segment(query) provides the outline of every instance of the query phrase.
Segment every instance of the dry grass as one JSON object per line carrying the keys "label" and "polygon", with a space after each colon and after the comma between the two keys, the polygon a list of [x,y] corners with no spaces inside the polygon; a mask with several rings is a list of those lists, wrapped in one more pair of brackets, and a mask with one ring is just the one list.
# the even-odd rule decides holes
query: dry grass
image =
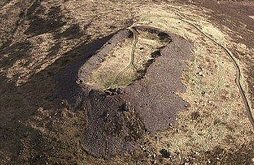
{"label": "dry grass", "polygon": [[[176,5],[172,7],[170,2],[160,5],[154,5],[153,3],[133,1],[79,1],[75,0],[64,3],[62,8],[65,10],[60,13],[65,15],[67,20],[71,20],[70,24],[78,23],[83,31],[93,39],[104,36],[125,26],[125,22],[134,17],[138,21],[134,24],[142,24],[156,27],[169,32],[177,34],[194,43],[195,48],[193,54],[193,60],[189,62],[188,70],[183,74],[183,81],[187,87],[186,93],[179,93],[180,96],[190,103],[189,110],[179,114],[178,120],[175,128],[166,130],[146,137],[154,149],[154,153],[158,154],[160,148],[165,148],[176,154],[181,153],[176,157],[180,161],[189,154],[194,152],[200,154],[213,149],[217,146],[227,149],[236,149],[243,144],[249,144],[253,139],[253,135],[250,124],[246,115],[242,101],[235,83],[235,68],[225,52],[184,21],[181,21],[176,13],[180,14],[188,21],[195,23],[206,33],[225,46],[229,49],[235,48],[247,56],[252,57],[254,50],[247,47],[243,44],[234,42],[227,34],[233,33],[233,29],[222,28],[218,29],[215,23],[209,21],[210,12],[193,6]],[[49,141],[41,144],[51,145],[59,155],[59,159],[49,156],[53,163],[58,161],[64,157],[70,157],[79,164],[139,164],[135,161],[135,157],[117,157],[114,159],[106,161],[90,157],[83,153],[82,148],[79,144],[79,139],[75,135],[82,135],[76,127],[77,123],[82,127],[83,121],[77,118],[85,114],[79,114],[72,116],[72,114],[64,111],[68,115],[51,119],[47,119],[47,114],[42,114],[36,115],[43,118],[30,121],[30,126],[44,135],[45,139]],[[63,40],[60,45],[61,47],[59,51],[51,56],[46,56],[56,42],[51,33],[47,33],[37,36],[31,36],[27,39],[33,44],[32,53],[29,53],[26,58],[18,57],[11,66],[0,68],[1,74],[3,74],[12,80],[15,76],[20,78],[15,82],[17,85],[26,83],[32,75],[36,74],[43,70],[53,63],[76,45],[83,42],[84,38],[70,41]],[[98,70],[94,71],[91,80],[87,82],[100,88],[119,87],[123,87],[130,84],[136,78],[136,70],[131,67],[126,68],[115,81],[115,76],[129,64],[130,54],[133,42],[128,38],[121,46],[117,47],[107,58]],[[148,39],[146,34],[142,33],[137,44],[134,63],[137,68],[143,69],[142,65],[150,58],[150,53],[155,49],[154,45],[161,44],[156,41]],[[11,160],[12,154],[0,149],[0,154],[3,164],[7,163]],[[14,42],[23,41],[22,35],[24,31],[20,30],[20,33],[16,33],[13,38]],[[247,75],[243,75],[242,83],[245,88],[245,92],[249,90],[246,85]],[[246,70],[248,66],[241,61],[237,61],[242,70]],[[5,26],[10,30],[15,23],[10,22],[6,22]],[[12,58],[5,54],[0,60]],[[18,17],[20,12],[12,13],[13,17]],[[70,25],[67,24],[59,30],[63,31]],[[71,153],[77,153],[77,150],[82,151],[78,156]],[[26,29],[28,25],[20,26],[20,28]],[[138,49],[142,46],[146,47],[141,51]],[[52,1],[44,2],[45,7],[49,3]],[[70,164],[70,162],[63,160],[63,163]],[[91,23],[87,29],[82,28]],[[148,164],[150,163],[141,162],[140,164]],[[24,143],[29,143],[23,138]],[[113,30],[109,27],[114,26]],[[246,30],[243,25],[242,29]],[[146,53],[142,52],[146,49]]]}
{"label": "dry grass", "polygon": [[[125,87],[129,85],[134,81],[140,76],[140,72],[144,72],[146,68],[145,64],[153,58],[151,54],[163,45],[163,42],[159,40],[158,36],[145,31],[143,32],[140,31],[138,35],[136,40],[132,38],[125,39],[125,41],[119,44],[110,52],[102,63],[101,63],[99,68],[93,71],[92,75],[90,76],[90,80],[86,83],[91,86],[98,89],[119,88]],[[132,56],[134,57],[132,60]]]}
{"label": "dry grass", "polygon": [[[183,15],[184,19],[195,24],[205,33],[213,38],[218,42],[223,45],[230,48],[234,45],[231,38],[226,33],[223,29],[219,29],[207,20],[208,16],[204,16],[199,9],[195,9],[190,6],[183,6],[180,10],[169,7],[173,10],[159,10],[157,6],[155,10],[149,8],[141,14],[140,19],[137,24],[147,25],[157,27],[170,32],[177,34],[194,43],[194,54],[193,61],[189,62],[189,68],[183,77],[183,81],[187,87],[186,93],[179,93],[191,106],[188,111],[182,112],[179,116],[176,128],[161,132],[153,136],[148,137],[148,141],[152,142],[158,153],[161,148],[166,148],[175,153],[180,153],[185,156],[193,152],[203,152],[208,151],[216,146],[220,146],[226,149],[234,148],[252,140],[252,132],[250,123],[245,113],[245,109],[237,87],[235,83],[235,77],[236,71],[232,62],[225,52],[219,47],[197,30],[185,22],[179,15]],[[233,141],[229,142],[229,137],[233,137]],[[154,140],[154,136],[158,137],[159,140]]]}

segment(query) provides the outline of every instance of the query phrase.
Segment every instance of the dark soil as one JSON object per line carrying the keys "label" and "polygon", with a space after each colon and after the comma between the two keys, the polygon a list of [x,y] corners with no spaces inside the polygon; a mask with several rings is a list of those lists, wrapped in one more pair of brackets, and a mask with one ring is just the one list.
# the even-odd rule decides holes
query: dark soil
{"label": "dark soil", "polygon": [[145,131],[145,127],[143,123],[140,118],[131,105],[127,105],[127,103],[117,95],[110,96],[98,91],[93,90],[89,92],[89,96],[84,98],[84,106],[87,111],[87,126],[84,131],[83,142],[84,148],[91,154],[97,157],[101,157],[108,158],[114,156],[114,155],[123,153],[127,151],[133,151],[133,149],[139,149],[138,140],[144,135]]}
{"label": "dark soil", "polygon": [[136,111],[139,113],[145,124],[146,128],[149,132],[154,132],[167,129],[169,126],[173,125],[176,119],[177,112],[185,109],[189,105],[179,97],[175,92],[185,92],[185,87],[181,81],[181,76],[183,71],[186,66],[184,61],[191,57],[192,44],[182,38],[172,34],[170,35],[173,41],[161,50],[161,56],[156,59],[154,63],[150,65],[144,78],[139,81],[133,83],[133,85],[129,86],[123,90],[124,92],[123,96],[127,102],[129,102],[134,106]]}

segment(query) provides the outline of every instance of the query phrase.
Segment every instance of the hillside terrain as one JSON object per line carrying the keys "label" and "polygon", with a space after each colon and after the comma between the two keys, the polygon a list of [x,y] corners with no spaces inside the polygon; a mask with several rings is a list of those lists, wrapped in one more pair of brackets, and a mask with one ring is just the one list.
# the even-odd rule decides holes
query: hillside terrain
{"label": "hillside terrain", "polygon": [[101,1],[91,0],[1,0],[0,5],[0,145],[0,164],[28,164],[56,164],[63,165],[76,164],[81,165],[148,164],[216,164],[249,165],[254,164],[254,14],[254,1],[248,0],[141,0],[105,0]]}

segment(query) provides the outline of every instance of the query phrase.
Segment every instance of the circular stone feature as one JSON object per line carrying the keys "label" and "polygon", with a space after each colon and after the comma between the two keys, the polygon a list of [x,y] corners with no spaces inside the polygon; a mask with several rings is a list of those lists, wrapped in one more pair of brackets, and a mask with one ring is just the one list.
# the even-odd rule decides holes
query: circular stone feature
{"label": "circular stone feature", "polygon": [[84,85],[89,86],[94,89],[104,90],[108,89],[121,88],[125,87],[131,84],[136,80],[143,76],[147,69],[157,56],[156,51],[158,55],[158,50],[164,47],[172,41],[170,37],[166,32],[162,32],[157,29],[141,27],[130,27],[129,29],[118,32],[101,50],[85,63],[85,65],[80,69],[79,76],[80,81]]}

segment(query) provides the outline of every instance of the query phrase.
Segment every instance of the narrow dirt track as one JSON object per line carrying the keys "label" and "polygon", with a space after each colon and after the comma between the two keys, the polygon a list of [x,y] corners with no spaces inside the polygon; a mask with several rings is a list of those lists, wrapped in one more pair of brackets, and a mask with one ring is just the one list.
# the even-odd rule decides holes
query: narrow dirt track
{"label": "narrow dirt track", "polygon": [[[180,20],[185,22],[192,26],[196,29],[206,37],[220,47],[224,50],[233,63],[236,70],[236,75],[235,82],[236,84],[243,101],[245,107],[246,113],[251,124],[253,128],[253,132],[254,130],[254,120],[249,103],[242,86],[241,83],[241,71],[239,65],[238,65],[236,60],[235,60],[234,56],[231,51],[230,52],[227,48],[216,41],[211,37],[202,31],[202,30],[192,23],[182,18]],[[178,15],[178,16],[182,17],[179,15]]]}
{"label": "narrow dirt track", "polygon": [[[175,14],[180,18],[178,19],[188,24],[193,27],[197,30],[207,38],[210,40],[225,51],[228,56],[231,60],[234,65],[234,66],[236,70],[236,75],[235,82],[240,94],[245,107],[246,114],[252,126],[254,132],[254,118],[251,111],[251,107],[249,103],[244,90],[241,83],[241,71],[240,67],[235,59],[235,57],[233,53],[224,46],[216,41],[212,37],[205,33],[198,27],[194,23],[190,22],[187,20],[182,15],[178,14],[181,13],[179,9],[175,7],[171,6],[169,7],[175,10]],[[144,26],[143,24],[142,26]]]}
{"label": "narrow dirt track", "polygon": [[113,81],[112,85],[115,84],[115,83],[120,75],[125,71],[125,69],[129,68],[127,67],[132,67],[136,70],[137,70],[134,64],[135,49],[138,41],[137,35],[137,31],[134,29],[130,27],[131,28],[126,28],[131,31],[133,36],[133,43],[131,52],[130,56],[130,60],[127,66],[122,69],[115,77]]}

